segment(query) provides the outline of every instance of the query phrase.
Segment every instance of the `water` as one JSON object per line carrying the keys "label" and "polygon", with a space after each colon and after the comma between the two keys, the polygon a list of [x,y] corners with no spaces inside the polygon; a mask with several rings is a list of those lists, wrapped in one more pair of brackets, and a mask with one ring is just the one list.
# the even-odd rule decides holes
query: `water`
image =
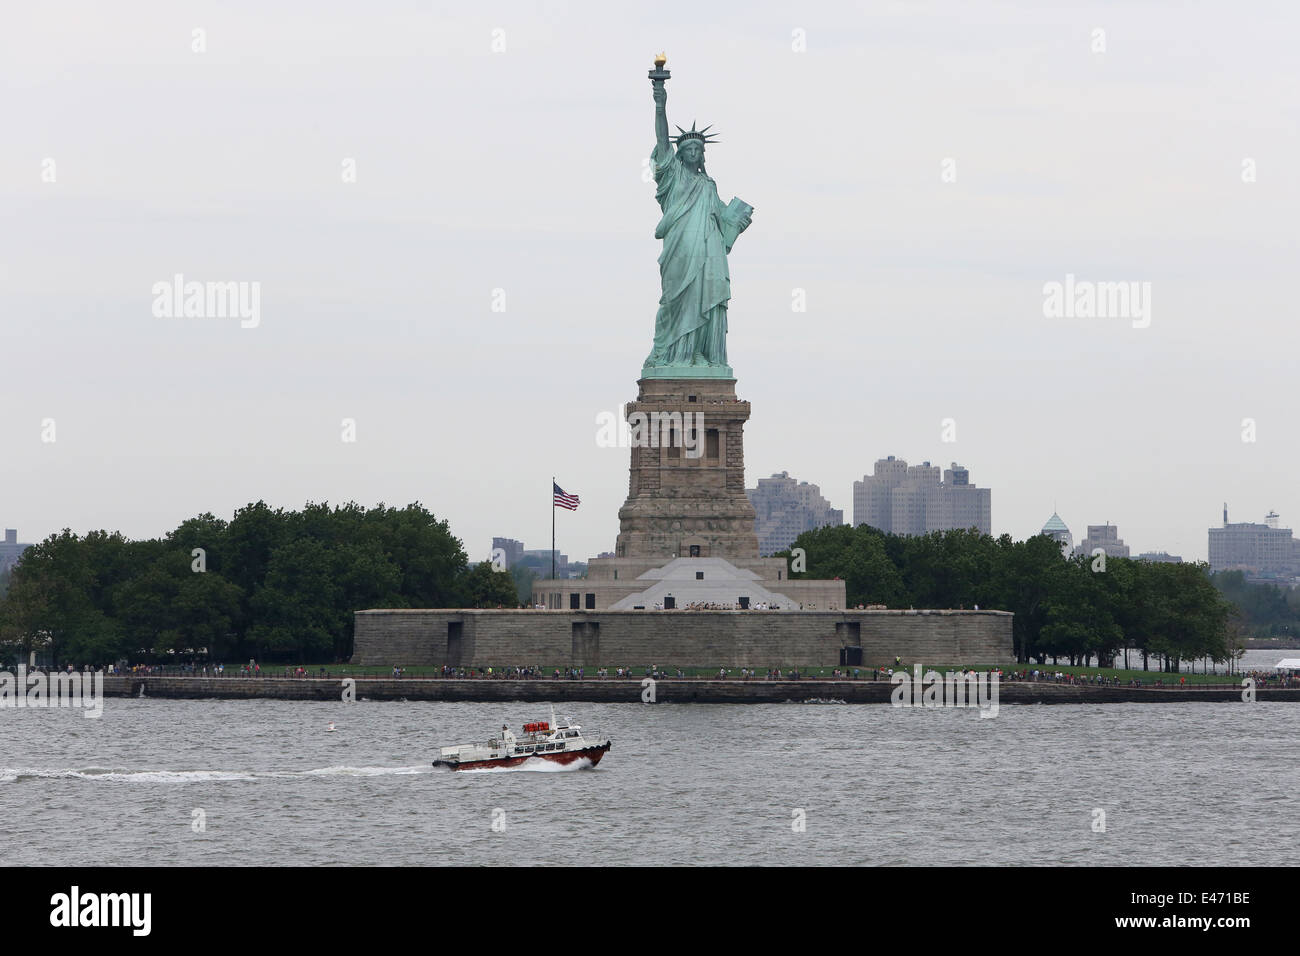
{"label": "water", "polygon": [[[800,705],[574,704],[560,710],[613,737],[613,749],[594,770],[455,773],[429,767],[438,745],[483,739],[492,728],[550,716],[547,705],[396,702],[171,701],[110,698],[99,721],[68,710],[0,710],[0,825],[11,863],[83,865],[630,864],[1290,864],[1300,837],[1295,795],[1300,788],[1300,707],[1286,703],[1044,706],[1003,706],[993,720],[960,710],[902,710],[883,705]],[[1095,809],[1105,810],[1106,833],[1094,832]]]}

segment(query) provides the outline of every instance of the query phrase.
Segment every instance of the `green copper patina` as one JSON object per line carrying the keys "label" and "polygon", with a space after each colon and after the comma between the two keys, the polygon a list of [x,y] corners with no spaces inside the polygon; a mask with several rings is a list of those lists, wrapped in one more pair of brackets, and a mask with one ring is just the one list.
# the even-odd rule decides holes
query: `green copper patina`
{"label": "green copper patina", "polygon": [[712,141],[707,129],[684,131],[680,126],[674,151],[666,116],[666,80],[670,77],[661,54],[650,74],[655,105],[656,144],[651,157],[657,186],[656,199],[664,212],[654,234],[664,242],[659,261],[662,293],[656,318],[654,344],[642,370],[642,378],[735,378],[726,356],[727,310],[731,291],[727,257],[737,237],[749,226],[752,207],[735,197],[728,205],[720,201],[714,180],[707,175],[704,164],[704,143]]}

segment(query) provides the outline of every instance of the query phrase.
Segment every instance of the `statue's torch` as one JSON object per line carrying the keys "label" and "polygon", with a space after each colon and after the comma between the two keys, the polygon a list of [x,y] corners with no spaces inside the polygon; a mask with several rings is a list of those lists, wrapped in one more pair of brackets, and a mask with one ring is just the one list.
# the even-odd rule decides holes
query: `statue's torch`
{"label": "statue's torch", "polygon": [[654,58],[654,68],[648,74],[649,78],[655,86],[661,86],[664,82],[670,78],[670,72],[665,69],[666,57],[665,53],[661,53]]}

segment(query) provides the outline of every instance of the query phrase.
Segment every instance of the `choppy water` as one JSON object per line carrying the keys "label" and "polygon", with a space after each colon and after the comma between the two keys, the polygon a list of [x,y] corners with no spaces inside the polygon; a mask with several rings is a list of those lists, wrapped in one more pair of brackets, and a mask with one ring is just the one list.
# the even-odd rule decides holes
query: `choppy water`
{"label": "choppy water", "polygon": [[[960,710],[902,710],[883,705],[796,705],[577,704],[564,708],[588,728],[611,734],[614,747],[596,769],[559,772],[454,773],[429,767],[438,745],[483,739],[492,728],[550,716],[546,705],[395,702],[174,701],[109,699],[99,721],[69,710],[0,710],[0,827],[10,863],[86,865],[149,864],[968,864],[1294,864],[1300,842],[1300,706],[1283,703],[1048,706],[1003,706],[994,720]],[[1105,810],[1106,833],[1094,832],[1095,809]],[[195,810],[203,811],[204,832],[194,832]]]}

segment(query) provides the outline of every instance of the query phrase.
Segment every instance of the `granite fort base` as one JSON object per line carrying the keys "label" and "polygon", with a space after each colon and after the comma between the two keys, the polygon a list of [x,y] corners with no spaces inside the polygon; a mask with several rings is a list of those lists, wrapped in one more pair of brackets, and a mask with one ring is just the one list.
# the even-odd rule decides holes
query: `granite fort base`
{"label": "granite fort base", "polygon": [[839,664],[841,648],[860,647],[863,666],[892,665],[896,656],[908,662],[978,666],[1013,663],[1012,613],[996,611],[637,611],[421,610],[364,610],[355,614],[355,649],[352,662],[359,665],[450,666],[474,667],[503,666],[645,667],[653,664],[672,667],[748,667],[831,666]]}

